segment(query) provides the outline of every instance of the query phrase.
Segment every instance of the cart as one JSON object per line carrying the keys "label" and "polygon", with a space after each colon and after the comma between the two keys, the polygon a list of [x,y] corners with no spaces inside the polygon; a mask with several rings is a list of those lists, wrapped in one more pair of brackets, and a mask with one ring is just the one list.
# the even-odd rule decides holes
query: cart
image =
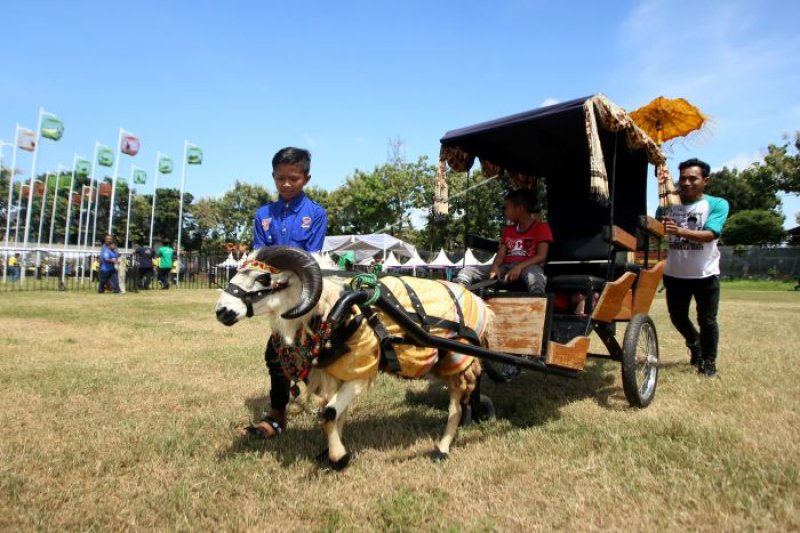
{"label": "cart", "polygon": [[[545,270],[548,279],[545,297],[535,297],[517,287],[486,283],[472,288],[490,305],[497,319],[487,347],[464,342],[468,339],[447,339],[431,336],[412,315],[381,296],[372,303],[403,327],[405,342],[468,354],[480,358],[490,378],[503,380],[498,363],[575,378],[584,368],[587,357],[609,358],[620,362],[624,393],[631,406],[645,408],[654,398],[659,372],[659,347],[655,324],[648,314],[664,269],[665,261],[650,262],[651,243],[664,237],[663,225],[648,215],[646,199],[648,164],[656,165],[659,176],[666,160],[660,148],[635,125],[627,114],[601,95],[595,95],[447,132],[441,140],[441,155],[437,174],[435,210],[446,208],[446,166],[455,171],[467,171],[478,158],[485,176],[510,176],[518,187],[542,186],[542,179],[546,180],[546,212],[554,236]],[[492,401],[478,391],[472,395],[471,419],[489,418],[493,413]],[[467,235],[466,246],[495,252],[499,243],[474,235]],[[590,335],[595,332],[609,353],[589,353]],[[368,298],[367,290],[349,294],[343,308]],[[575,297],[584,303],[579,312],[568,304]],[[617,337],[618,326],[625,326],[621,341]]]}

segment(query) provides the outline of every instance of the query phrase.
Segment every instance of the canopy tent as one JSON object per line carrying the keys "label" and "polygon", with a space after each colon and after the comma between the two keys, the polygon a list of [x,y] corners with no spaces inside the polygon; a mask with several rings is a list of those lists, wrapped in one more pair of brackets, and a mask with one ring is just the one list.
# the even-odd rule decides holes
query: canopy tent
{"label": "canopy tent", "polygon": [[337,254],[341,252],[351,250],[355,252],[357,262],[382,252],[384,258],[387,258],[387,253],[392,252],[404,257],[412,257],[416,251],[414,246],[390,235],[386,234],[371,234],[369,235],[352,235],[330,236],[325,237],[322,251]]}
{"label": "canopy tent", "polygon": [[420,257],[418,253],[415,249],[410,259],[401,266],[406,267],[425,267],[429,265]]}
{"label": "canopy tent", "polygon": [[437,256],[428,264],[429,267],[440,268],[456,266],[456,264],[451,261],[446,254],[443,248],[441,248]]}
{"label": "canopy tent", "polygon": [[394,254],[394,252],[389,252],[387,258],[383,264],[384,270],[385,272],[389,268],[394,268],[401,267],[402,265]]}
{"label": "canopy tent", "polygon": [[221,263],[220,262],[217,266],[219,267],[238,268],[239,264],[239,262],[235,259],[234,258],[232,253],[229,253],[228,257]]}
{"label": "canopy tent", "polygon": [[492,265],[493,262],[496,257],[496,254],[493,254],[488,260],[483,263],[483,265]]}
{"label": "canopy tent", "polygon": [[467,248],[463,260],[456,264],[459,266],[479,266],[484,264],[476,258],[473,253],[471,248]]}

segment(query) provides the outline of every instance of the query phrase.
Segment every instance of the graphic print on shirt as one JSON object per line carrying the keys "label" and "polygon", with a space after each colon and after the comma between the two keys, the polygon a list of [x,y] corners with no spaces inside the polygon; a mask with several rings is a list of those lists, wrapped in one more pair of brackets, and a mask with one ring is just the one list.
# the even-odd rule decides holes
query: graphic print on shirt
{"label": "graphic print on shirt", "polygon": [[271,218],[265,218],[261,220],[262,224],[262,228],[265,232],[268,231],[272,220]]}
{"label": "graphic print on shirt", "polygon": [[312,218],[308,216],[306,216],[301,219],[301,228],[305,229],[309,229],[311,226]]}
{"label": "graphic print on shirt", "polygon": [[[677,226],[683,228],[691,230],[701,230],[704,226],[703,213],[691,209],[687,210],[681,209],[673,209],[670,215],[675,222]],[[682,237],[671,235],[669,241],[669,248],[676,250],[702,250],[704,246],[699,242],[692,242]]]}
{"label": "graphic print on shirt", "polygon": [[518,239],[508,238],[506,240],[507,256],[512,257],[532,257],[533,239]]}

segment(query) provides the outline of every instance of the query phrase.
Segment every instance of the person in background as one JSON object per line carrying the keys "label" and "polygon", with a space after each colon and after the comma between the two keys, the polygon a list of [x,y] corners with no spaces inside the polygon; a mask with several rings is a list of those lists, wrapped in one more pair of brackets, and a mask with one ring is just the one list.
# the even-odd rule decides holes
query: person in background
{"label": "person in background", "polygon": [[110,284],[110,287],[113,293],[117,294],[121,293],[120,289],[116,267],[117,260],[119,255],[117,251],[116,246],[113,241],[105,243],[102,249],[99,260],[99,276],[98,293],[103,294],[106,288],[106,284]]}
{"label": "person in background", "polygon": [[156,257],[158,260],[158,278],[161,285],[161,289],[165,290],[169,289],[170,282],[169,277],[173,264],[175,252],[171,245],[170,241],[164,240],[161,247],[159,247],[156,253]]}
{"label": "person in background", "polygon": [[[310,170],[311,155],[307,150],[291,147],[278,150],[272,160],[272,176],[279,196],[277,200],[259,208],[254,216],[254,249],[277,245],[291,245],[310,252],[321,252],[327,226],[327,215],[325,210],[302,191],[311,179]],[[271,341],[268,341],[264,357],[271,381],[270,398],[270,411],[264,415],[260,421],[241,430],[242,436],[258,436],[269,438],[279,435],[286,427],[286,409],[289,399],[289,381],[284,375],[276,352]]]}
{"label": "person in background", "polygon": [[[672,323],[683,337],[689,350],[691,364],[697,366],[699,373],[707,377],[714,377],[717,372],[717,356],[719,337],[717,318],[720,296],[720,254],[718,242],[729,211],[729,205],[725,199],[708,195],[704,191],[709,182],[710,165],[694,157],[679,164],[679,191],[681,205],[658,209],[656,216],[663,220],[669,246],[663,281],[666,292],[667,307]],[[696,303],[698,330],[689,318],[689,309],[693,297]]]}
{"label": "person in background", "polygon": [[8,268],[7,274],[9,279],[12,281],[18,281],[20,277],[20,253],[16,253],[12,256],[9,256],[7,268]]}

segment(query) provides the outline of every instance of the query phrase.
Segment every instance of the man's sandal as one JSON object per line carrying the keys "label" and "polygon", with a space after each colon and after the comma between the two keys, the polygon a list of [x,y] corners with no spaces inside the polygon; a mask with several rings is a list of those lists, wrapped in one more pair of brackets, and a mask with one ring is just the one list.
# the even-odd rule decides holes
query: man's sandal
{"label": "man's sandal", "polygon": [[267,416],[259,422],[240,429],[240,435],[244,437],[258,437],[267,439],[276,437],[282,433],[284,427],[277,420],[271,417]]}

